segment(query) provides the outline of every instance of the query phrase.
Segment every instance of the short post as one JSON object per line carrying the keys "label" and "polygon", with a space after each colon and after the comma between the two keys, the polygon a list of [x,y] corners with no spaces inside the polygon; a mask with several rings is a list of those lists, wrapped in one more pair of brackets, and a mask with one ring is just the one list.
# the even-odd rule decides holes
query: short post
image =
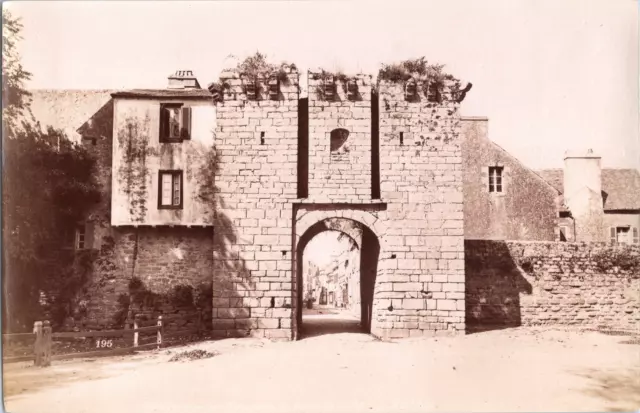
{"label": "short post", "polygon": [[134,332],[133,337],[133,347],[138,347],[139,341],[139,333],[136,331],[139,327],[138,318],[139,318],[137,314],[134,318],[133,325]]}
{"label": "short post", "polygon": [[49,321],[45,319],[43,329],[43,336],[44,348],[43,355],[42,366],[46,367],[51,365],[52,345],[52,328]]}
{"label": "short post", "polygon": [[158,325],[157,332],[157,349],[159,350],[162,344],[162,328],[163,330],[162,316],[160,315],[158,316],[157,327]]}
{"label": "short post", "polygon": [[34,329],[33,331],[36,336],[34,344],[34,366],[42,366],[43,350],[43,325],[42,321],[35,321],[34,324]]}

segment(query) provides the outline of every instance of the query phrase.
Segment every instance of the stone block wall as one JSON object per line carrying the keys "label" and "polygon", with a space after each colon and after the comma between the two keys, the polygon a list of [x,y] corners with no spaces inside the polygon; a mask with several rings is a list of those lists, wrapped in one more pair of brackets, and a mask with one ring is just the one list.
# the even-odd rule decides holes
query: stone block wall
{"label": "stone block wall", "polygon": [[441,103],[427,101],[422,86],[418,87],[419,100],[415,102],[405,101],[402,84],[381,81],[379,85],[380,175],[381,201],[386,202],[386,210],[380,212],[379,218],[387,223],[373,304],[374,332],[383,337],[402,337],[430,334],[447,335],[465,332],[465,321],[463,218],[462,164],[459,105],[445,93]]}
{"label": "stone block wall", "polygon": [[[309,101],[309,199],[320,202],[355,202],[371,199],[371,99],[372,81],[370,75],[359,75],[349,79],[357,85],[357,91],[352,97],[348,97],[347,80],[328,75],[331,79],[324,78],[320,73],[308,73]],[[347,139],[339,148],[332,149],[330,146],[332,130],[343,129],[349,132]],[[335,94],[333,98],[327,98],[323,87],[326,81],[333,81]]]}
{"label": "stone block wall", "polygon": [[636,330],[640,319],[640,246],[610,246],[603,243],[579,243],[466,240],[465,244],[466,286],[466,317],[469,328],[496,326],[567,325],[627,329]]}
{"label": "stone block wall", "polygon": [[231,86],[225,91],[224,102],[217,104],[217,123],[215,145],[220,167],[216,175],[216,216],[214,222],[213,327],[215,335],[222,337],[251,335],[258,337],[291,339],[292,295],[291,251],[292,247],[292,204],[297,195],[298,94],[298,72],[290,72],[288,82],[280,84],[280,98],[272,101],[265,93],[257,100],[248,100],[241,79],[234,73],[223,73],[222,78]]}
{"label": "stone block wall", "polygon": [[112,227],[110,236],[105,236],[94,264],[93,273],[86,286],[85,303],[86,313],[74,326],[87,329],[122,328],[125,323],[130,323],[134,315],[139,314],[153,321],[159,315],[163,315],[168,330],[196,326],[200,321],[206,329],[211,323],[211,295],[213,240],[210,228],[162,227]]}

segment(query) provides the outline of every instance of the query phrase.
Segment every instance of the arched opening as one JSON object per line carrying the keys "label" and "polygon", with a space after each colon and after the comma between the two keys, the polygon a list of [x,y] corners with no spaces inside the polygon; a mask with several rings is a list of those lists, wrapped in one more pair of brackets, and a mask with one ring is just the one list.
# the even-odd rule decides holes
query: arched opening
{"label": "arched opening", "polygon": [[347,140],[349,136],[349,131],[343,128],[338,128],[330,131],[330,149],[331,153],[338,152],[343,147]]}
{"label": "arched opening", "polygon": [[[316,223],[307,229],[301,237],[296,248],[296,288],[297,296],[296,319],[297,328],[296,337],[301,338],[333,333],[371,333],[371,328],[373,301],[380,247],[377,237],[366,225],[348,218],[327,218]],[[327,247],[329,242],[333,242],[334,248]],[[324,262],[318,258],[324,256]]]}

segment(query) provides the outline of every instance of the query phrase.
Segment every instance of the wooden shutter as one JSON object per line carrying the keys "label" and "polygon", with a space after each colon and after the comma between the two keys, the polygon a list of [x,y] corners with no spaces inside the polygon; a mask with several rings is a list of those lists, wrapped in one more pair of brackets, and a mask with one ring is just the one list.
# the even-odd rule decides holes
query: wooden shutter
{"label": "wooden shutter", "polygon": [[635,228],[632,228],[633,234],[633,243],[635,244],[639,244],[640,242],[639,231],[637,227],[633,227]]}
{"label": "wooden shutter", "polygon": [[615,245],[617,241],[616,232],[616,228],[614,227],[610,227],[610,241],[612,245]]}
{"label": "wooden shutter", "polygon": [[90,221],[87,221],[85,225],[85,248],[87,249],[91,249],[93,248],[94,240],[94,223]]}
{"label": "wooden shutter", "polygon": [[181,114],[181,139],[191,139],[191,107],[182,107]]}
{"label": "wooden shutter", "polygon": [[169,130],[169,114],[165,106],[161,104],[160,107],[160,120],[159,141],[161,142],[165,141],[167,139],[167,135]]}

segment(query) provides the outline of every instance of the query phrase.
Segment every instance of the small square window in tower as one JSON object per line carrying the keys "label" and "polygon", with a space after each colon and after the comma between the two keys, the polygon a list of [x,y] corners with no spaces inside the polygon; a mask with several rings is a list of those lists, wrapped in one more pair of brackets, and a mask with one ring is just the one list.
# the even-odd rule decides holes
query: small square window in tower
{"label": "small square window in tower", "polygon": [[503,193],[503,167],[497,167],[489,167],[489,192],[494,193]]}
{"label": "small square window in tower", "polygon": [[328,101],[332,101],[335,100],[336,91],[336,87],[335,80],[333,76],[328,76],[323,79],[323,89],[324,99]]}
{"label": "small square window in tower", "polygon": [[351,79],[347,81],[347,96],[349,100],[356,100],[358,95],[358,85],[356,79]]}
{"label": "small square window in tower", "polygon": [[417,84],[414,79],[411,79],[405,83],[404,92],[404,96],[406,101],[412,102],[416,100],[417,96]]}
{"label": "small square window in tower", "polygon": [[269,98],[272,100],[278,100],[279,96],[280,88],[280,82],[277,76],[278,75],[271,75],[269,78],[268,84]]}

